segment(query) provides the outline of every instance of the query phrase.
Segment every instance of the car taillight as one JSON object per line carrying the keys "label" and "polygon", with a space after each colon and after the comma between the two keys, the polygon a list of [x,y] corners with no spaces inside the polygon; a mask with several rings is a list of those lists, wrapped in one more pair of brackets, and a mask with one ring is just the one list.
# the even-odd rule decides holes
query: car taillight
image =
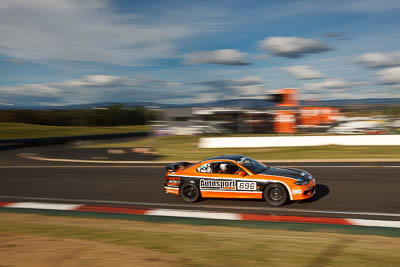
{"label": "car taillight", "polygon": [[168,174],[167,172],[166,179],[167,186],[179,186],[180,184],[180,178],[178,177],[169,177]]}

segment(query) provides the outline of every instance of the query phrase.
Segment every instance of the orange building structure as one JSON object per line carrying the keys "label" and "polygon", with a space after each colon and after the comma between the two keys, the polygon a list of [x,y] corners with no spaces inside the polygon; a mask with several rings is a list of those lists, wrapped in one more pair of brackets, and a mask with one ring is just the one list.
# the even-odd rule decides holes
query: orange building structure
{"label": "orange building structure", "polygon": [[340,111],[338,108],[326,107],[300,107],[298,96],[298,89],[284,88],[286,89],[279,89],[276,94],[273,94],[273,101],[276,102],[275,108],[274,125],[274,131],[277,133],[293,133],[297,132],[297,126],[300,125],[304,128],[312,128],[331,124],[337,121]]}
{"label": "orange building structure", "polygon": [[308,126],[310,127],[330,124],[336,122],[338,117],[340,114],[340,112],[338,108],[325,107],[301,107],[300,109],[299,120],[300,125],[304,126]]}
{"label": "orange building structure", "polygon": [[296,128],[296,111],[288,110],[279,110],[275,112],[274,125],[274,131],[277,133],[296,133],[297,129]]}
{"label": "orange building structure", "polygon": [[284,88],[286,89],[279,89],[275,95],[279,97],[281,101],[275,106],[280,107],[295,107],[299,106],[298,93],[298,89],[288,88]]}

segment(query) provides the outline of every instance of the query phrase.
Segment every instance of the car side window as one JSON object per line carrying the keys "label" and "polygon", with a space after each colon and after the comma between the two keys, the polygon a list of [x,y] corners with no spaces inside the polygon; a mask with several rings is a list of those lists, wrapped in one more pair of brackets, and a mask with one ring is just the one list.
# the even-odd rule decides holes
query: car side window
{"label": "car side window", "polygon": [[204,164],[197,168],[197,172],[204,173],[212,173],[212,168],[211,163],[208,163]]}
{"label": "car side window", "polygon": [[215,163],[213,170],[213,173],[231,174],[238,174],[238,173],[240,170],[240,168],[235,164],[231,162],[218,162],[220,163]]}
{"label": "car side window", "polygon": [[241,171],[241,168],[237,167],[239,166],[233,163],[232,162],[229,166],[229,170],[230,174],[235,174],[235,175],[239,174],[239,171]]}

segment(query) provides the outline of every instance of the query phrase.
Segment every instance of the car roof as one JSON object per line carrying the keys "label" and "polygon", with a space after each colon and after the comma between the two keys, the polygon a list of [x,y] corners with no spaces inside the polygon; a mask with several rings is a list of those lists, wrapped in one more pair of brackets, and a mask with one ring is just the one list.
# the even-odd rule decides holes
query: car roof
{"label": "car roof", "polygon": [[207,160],[232,160],[238,162],[240,162],[243,157],[247,158],[246,156],[240,155],[224,155],[222,156],[217,156],[206,159]]}

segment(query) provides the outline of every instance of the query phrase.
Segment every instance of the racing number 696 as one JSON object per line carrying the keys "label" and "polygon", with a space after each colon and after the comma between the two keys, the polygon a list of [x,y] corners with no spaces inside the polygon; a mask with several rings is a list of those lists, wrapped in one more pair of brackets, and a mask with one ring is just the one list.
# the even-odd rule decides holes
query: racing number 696
{"label": "racing number 696", "polygon": [[238,190],[256,190],[256,182],[239,182],[237,183],[238,185]]}

